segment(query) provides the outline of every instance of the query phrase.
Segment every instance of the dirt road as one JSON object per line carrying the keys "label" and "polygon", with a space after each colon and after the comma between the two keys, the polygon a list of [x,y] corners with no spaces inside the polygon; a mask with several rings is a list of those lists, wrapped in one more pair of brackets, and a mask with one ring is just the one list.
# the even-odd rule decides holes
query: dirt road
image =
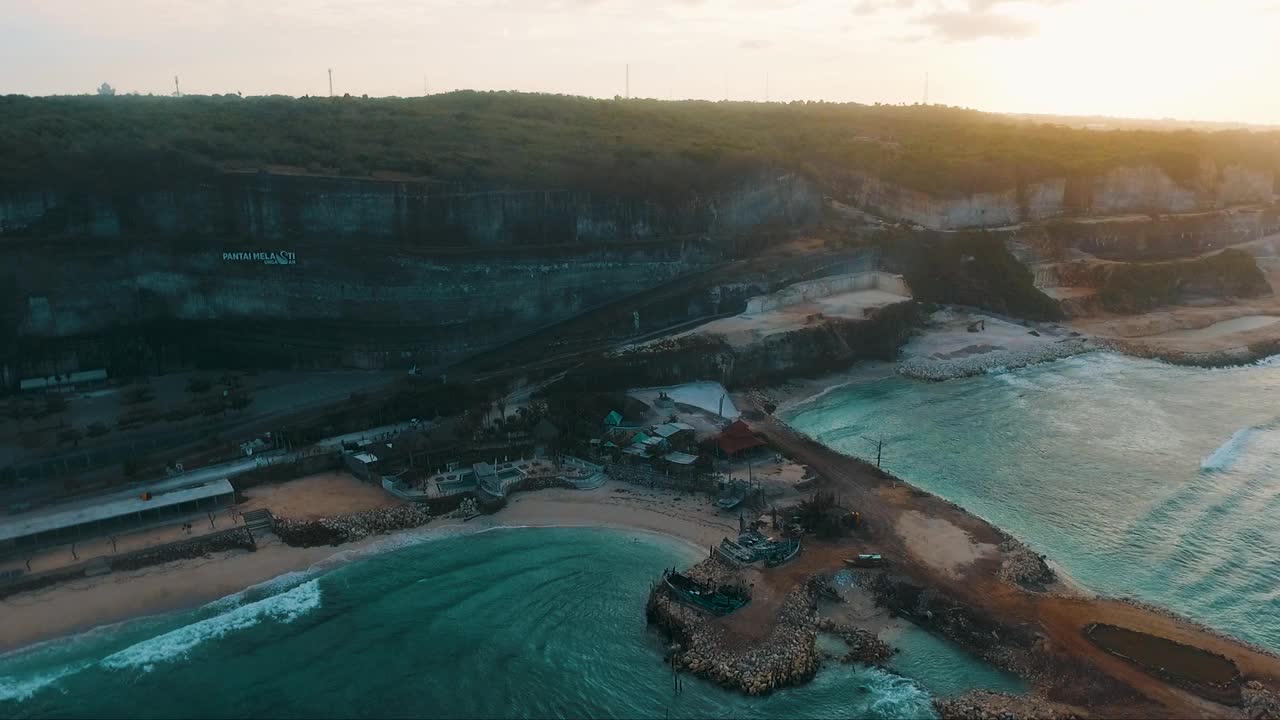
{"label": "dirt road", "polygon": [[[924,586],[936,588],[968,606],[980,608],[1004,624],[1034,627],[1044,640],[1046,650],[1073,663],[1082,663],[1104,676],[1117,680],[1151,701],[1139,708],[1091,695],[1083,684],[1079,697],[1057,698],[1105,716],[1228,717],[1241,715],[1240,709],[1208,701],[1103,650],[1085,637],[1084,631],[1091,623],[1105,623],[1148,633],[1224,656],[1234,662],[1244,680],[1258,680],[1273,691],[1280,686],[1280,659],[1172,616],[1121,601],[1066,592],[1032,593],[997,577],[1003,551],[988,549],[1006,539],[1000,530],[955,505],[906,484],[857,459],[845,456],[801,435],[772,417],[751,413],[750,425],[784,455],[811,468],[829,488],[841,494],[845,505],[858,508],[866,522],[867,532],[894,563],[894,569]],[[981,559],[965,564],[961,573],[939,566],[937,558],[923,557],[919,550],[935,540],[940,546],[954,542],[955,527],[967,533],[975,548],[987,548]],[[921,513],[932,520],[928,525],[900,522],[907,513]],[[939,538],[904,536],[904,527],[918,534],[948,530]]]}

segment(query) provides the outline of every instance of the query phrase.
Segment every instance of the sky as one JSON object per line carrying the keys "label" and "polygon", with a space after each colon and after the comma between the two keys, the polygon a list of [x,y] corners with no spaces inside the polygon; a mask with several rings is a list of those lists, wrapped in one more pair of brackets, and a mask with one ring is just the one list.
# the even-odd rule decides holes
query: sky
{"label": "sky", "polygon": [[608,97],[625,94],[629,66],[631,96],[665,99],[804,100],[911,103],[928,101],[992,111],[1227,121],[1280,124],[1280,0],[0,0],[0,94],[70,94],[91,92],[105,81],[121,92],[171,93],[176,74],[185,93],[328,94],[327,70],[332,68],[335,93],[411,96],[460,89],[533,91]]}

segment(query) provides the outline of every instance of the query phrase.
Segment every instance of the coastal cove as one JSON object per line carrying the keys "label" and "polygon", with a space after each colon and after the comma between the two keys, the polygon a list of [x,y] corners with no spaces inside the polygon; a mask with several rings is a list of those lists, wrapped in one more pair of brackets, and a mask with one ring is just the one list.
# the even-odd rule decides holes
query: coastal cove
{"label": "coastal cove", "polygon": [[[697,717],[802,715],[806,717],[929,717],[931,691],[949,694],[979,687],[1016,691],[1017,685],[960,652],[913,628],[895,632],[904,650],[892,665],[902,671],[930,675],[926,684],[874,668],[828,663],[810,684],[751,699],[690,677],[675,695],[660,638],[646,628],[641,606],[654,576],[663,568],[697,559],[693,546],[671,537],[648,532],[579,528],[523,528],[474,531],[448,527],[386,537],[361,558],[332,569],[291,573],[196,609],[138,619],[0,656],[0,711],[7,717],[133,716],[166,717],[410,715],[428,717]],[[140,692],[157,701],[135,704]]]}

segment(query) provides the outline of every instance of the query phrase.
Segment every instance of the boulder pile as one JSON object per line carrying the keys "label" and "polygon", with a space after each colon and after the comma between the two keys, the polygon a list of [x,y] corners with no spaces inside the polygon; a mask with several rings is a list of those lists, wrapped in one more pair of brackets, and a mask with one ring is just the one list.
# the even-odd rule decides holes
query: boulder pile
{"label": "boulder pile", "polygon": [[1081,338],[1070,338],[1028,349],[1018,350],[1005,350],[949,359],[942,359],[930,357],[913,357],[898,364],[897,372],[904,376],[922,380],[937,381],[979,375],[999,369],[1012,369],[1073,356],[1098,349],[1091,341]]}
{"label": "boulder pile", "polygon": [[897,651],[881,639],[874,633],[862,628],[836,622],[828,618],[822,618],[818,621],[817,629],[840,637],[849,648],[849,652],[840,659],[845,663],[858,663],[877,664],[892,656]]}
{"label": "boulder pile", "polygon": [[336,545],[361,539],[373,535],[418,527],[430,521],[431,517],[426,506],[414,504],[406,504],[345,515],[322,518],[317,520],[301,520],[286,518],[277,518],[274,532],[287,545],[298,547],[308,547],[324,545]]}
{"label": "boulder pile", "polygon": [[1005,556],[997,575],[1002,580],[1026,587],[1039,588],[1052,583],[1056,580],[1056,574],[1047,564],[1045,556],[1037,554],[1018,540],[1010,538],[998,546]]}
{"label": "boulder pile", "polygon": [[1246,682],[1241,692],[1243,707],[1248,718],[1252,720],[1271,720],[1280,719],[1280,699],[1257,680]]}
{"label": "boulder pile", "polygon": [[1074,708],[1034,697],[1013,695],[985,690],[975,690],[951,698],[937,698],[932,702],[942,720],[1018,720],[1034,718],[1038,720],[1068,720],[1082,717]]}
{"label": "boulder pile", "polygon": [[[750,695],[766,694],[776,689],[806,682],[817,672],[819,655],[816,647],[816,595],[809,584],[797,588],[784,599],[774,628],[764,640],[744,648],[732,647],[726,641],[724,626],[712,616],[677,600],[662,583],[651,592],[647,609],[648,621],[660,627],[675,643],[672,660],[675,667]],[[686,575],[702,582],[724,579],[727,570],[717,559],[708,559],[688,571]]]}

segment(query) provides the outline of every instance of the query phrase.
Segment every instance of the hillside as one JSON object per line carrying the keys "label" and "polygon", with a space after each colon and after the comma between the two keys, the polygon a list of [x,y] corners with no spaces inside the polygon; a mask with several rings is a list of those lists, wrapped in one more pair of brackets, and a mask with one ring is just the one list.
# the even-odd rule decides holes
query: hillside
{"label": "hillside", "polygon": [[219,170],[289,166],[301,172],[363,177],[376,173],[396,173],[476,186],[583,189],[670,199],[721,187],[746,171],[763,167],[805,171],[819,178],[861,173],[893,185],[942,198],[1001,191],[1050,178],[1100,174],[1122,167],[1156,167],[1178,185],[1190,186],[1230,165],[1272,173],[1280,168],[1280,132],[1163,132],[1140,130],[1096,132],[941,106],[893,106],[821,103],[765,104],[691,101],[609,100],[521,93],[464,91],[418,98],[188,96],[181,98],[142,96],[0,97],[0,188],[19,189],[53,185],[90,188],[160,187],[179,179],[201,178]]}

